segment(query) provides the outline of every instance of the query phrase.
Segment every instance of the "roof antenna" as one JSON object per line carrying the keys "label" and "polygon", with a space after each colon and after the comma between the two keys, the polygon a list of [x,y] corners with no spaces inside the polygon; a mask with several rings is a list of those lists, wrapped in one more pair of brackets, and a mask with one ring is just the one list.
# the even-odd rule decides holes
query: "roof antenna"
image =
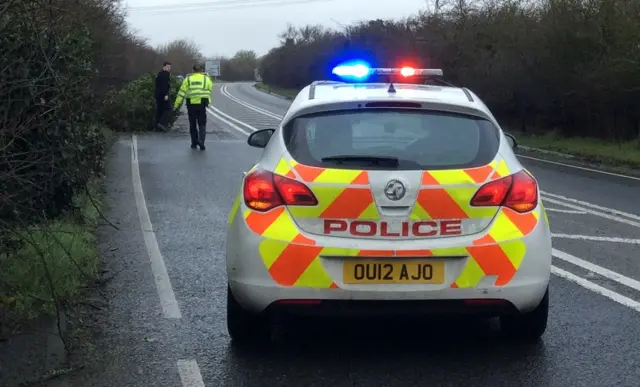
{"label": "roof antenna", "polygon": [[390,76],[387,77],[387,83],[388,81],[389,85],[387,92],[390,93],[396,93],[396,89],[395,88],[392,80]]}
{"label": "roof antenna", "polygon": [[387,91],[389,93],[396,93],[396,90],[393,83],[391,82],[389,85],[389,87]]}

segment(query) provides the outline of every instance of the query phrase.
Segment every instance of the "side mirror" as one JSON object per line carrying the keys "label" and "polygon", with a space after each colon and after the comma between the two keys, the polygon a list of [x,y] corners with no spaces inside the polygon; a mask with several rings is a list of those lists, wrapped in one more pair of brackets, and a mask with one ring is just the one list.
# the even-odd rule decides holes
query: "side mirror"
{"label": "side mirror", "polygon": [[250,134],[247,140],[248,145],[259,148],[265,148],[271,137],[275,131],[275,129],[261,129]]}
{"label": "side mirror", "polygon": [[508,142],[512,149],[516,149],[518,145],[516,140],[515,136],[511,135],[512,134],[505,133],[505,137],[506,137]]}

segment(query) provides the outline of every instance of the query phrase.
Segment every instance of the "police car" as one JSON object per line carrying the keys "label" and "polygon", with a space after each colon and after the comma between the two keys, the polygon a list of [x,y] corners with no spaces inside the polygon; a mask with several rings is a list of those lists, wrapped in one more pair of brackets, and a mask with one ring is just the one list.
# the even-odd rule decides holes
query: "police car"
{"label": "police car", "polygon": [[459,314],[499,317],[502,332],[517,339],[538,340],[547,326],[552,248],[549,225],[535,177],[524,168],[514,154],[515,138],[505,133],[482,100],[467,88],[434,85],[432,81],[443,75],[440,69],[392,68],[372,68],[362,63],[350,63],[335,67],[332,74],[343,81],[316,81],[299,92],[277,129],[258,130],[249,136],[248,145],[265,149],[256,164],[245,175],[228,220],[226,258],[228,281],[227,306],[227,327],[233,342],[247,342],[269,337],[271,317],[278,314],[383,315],[414,313]]}

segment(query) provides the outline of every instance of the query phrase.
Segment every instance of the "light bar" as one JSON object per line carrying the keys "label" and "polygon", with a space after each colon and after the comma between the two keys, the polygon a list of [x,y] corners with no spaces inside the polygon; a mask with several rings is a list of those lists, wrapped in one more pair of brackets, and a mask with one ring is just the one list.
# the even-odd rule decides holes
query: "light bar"
{"label": "light bar", "polygon": [[371,75],[401,75],[406,77],[413,76],[443,76],[443,70],[439,69],[417,69],[409,67],[405,67],[401,68],[371,68]]}
{"label": "light bar", "polygon": [[345,63],[344,63],[333,68],[332,73],[338,77],[352,79],[358,81],[364,81],[373,75],[401,76],[405,78],[414,77],[437,76],[443,76],[443,71],[440,69],[418,69],[410,67],[394,68],[371,68],[365,61],[354,61]]}

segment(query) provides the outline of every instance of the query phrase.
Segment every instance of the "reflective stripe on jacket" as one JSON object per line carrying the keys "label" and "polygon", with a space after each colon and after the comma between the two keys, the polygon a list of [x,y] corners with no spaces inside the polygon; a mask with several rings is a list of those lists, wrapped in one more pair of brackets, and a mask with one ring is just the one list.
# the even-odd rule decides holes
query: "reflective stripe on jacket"
{"label": "reflective stripe on jacket", "polygon": [[207,104],[210,103],[213,85],[213,81],[204,73],[194,73],[187,76],[183,81],[174,104],[174,109],[179,108],[182,104],[183,100],[187,98],[187,104],[201,104],[206,98]]}

